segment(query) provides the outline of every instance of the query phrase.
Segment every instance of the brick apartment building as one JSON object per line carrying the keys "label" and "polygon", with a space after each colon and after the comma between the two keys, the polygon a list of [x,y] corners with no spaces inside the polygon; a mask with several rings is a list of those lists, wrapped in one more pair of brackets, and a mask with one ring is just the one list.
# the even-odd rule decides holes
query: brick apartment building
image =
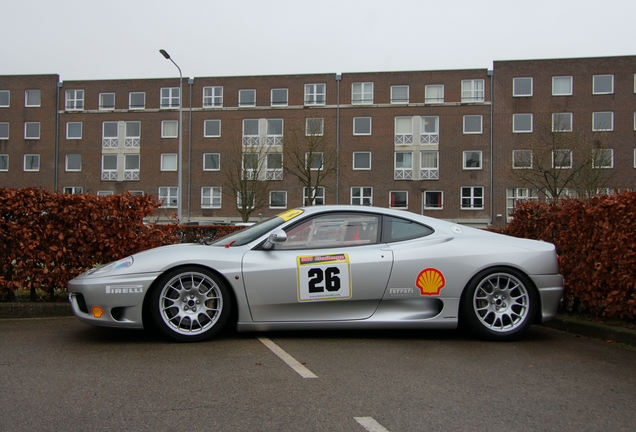
{"label": "brick apartment building", "polygon": [[[337,171],[329,176],[316,197],[315,204],[366,204],[398,208],[478,226],[506,224],[508,214],[518,200],[542,198],[542,194],[517,175],[536,167],[540,161],[539,147],[549,147],[544,138],[556,130],[559,137],[582,136],[581,141],[597,143],[594,151],[604,156],[594,168],[611,174],[611,189],[636,189],[636,56],[603,58],[514,61],[496,61],[492,72],[485,69],[434,71],[185,78],[181,95],[178,79],[60,81],[58,75],[0,76],[0,187],[34,186],[71,193],[111,194],[128,192],[150,194],[164,202],[163,216],[177,212],[178,128],[182,127],[183,175],[183,221],[239,221],[236,199],[226,182],[232,158],[246,149],[264,148],[265,179],[270,180],[266,204],[252,214],[265,216],[302,205],[307,192],[296,178],[282,170],[284,148],[300,136],[317,135],[324,138],[326,156],[337,156]],[[555,149],[564,172],[589,149]],[[178,125],[180,103],[184,124]]]}

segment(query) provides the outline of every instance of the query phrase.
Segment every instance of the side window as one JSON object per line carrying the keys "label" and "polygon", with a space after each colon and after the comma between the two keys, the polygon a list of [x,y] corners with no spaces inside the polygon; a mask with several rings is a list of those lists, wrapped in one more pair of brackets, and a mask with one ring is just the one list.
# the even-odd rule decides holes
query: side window
{"label": "side window", "polygon": [[287,241],[276,245],[275,249],[281,250],[296,249],[309,249],[335,247],[345,247],[378,243],[379,225],[379,216],[361,213],[327,213],[304,221],[287,229]]}
{"label": "side window", "polygon": [[427,236],[433,233],[433,230],[427,226],[411,221],[395,217],[385,216],[383,223],[383,242],[394,242],[408,240]]}

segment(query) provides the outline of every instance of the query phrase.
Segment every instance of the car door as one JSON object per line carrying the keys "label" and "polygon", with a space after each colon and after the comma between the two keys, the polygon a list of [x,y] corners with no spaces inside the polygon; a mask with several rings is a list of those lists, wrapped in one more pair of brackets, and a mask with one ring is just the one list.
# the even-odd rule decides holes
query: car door
{"label": "car door", "polygon": [[390,276],[393,258],[391,250],[379,241],[381,216],[369,213],[329,212],[306,218],[298,223],[286,228],[287,240],[270,250],[255,248],[244,255],[242,268],[245,289],[253,321],[308,321],[364,319],[372,315],[384,293]]}

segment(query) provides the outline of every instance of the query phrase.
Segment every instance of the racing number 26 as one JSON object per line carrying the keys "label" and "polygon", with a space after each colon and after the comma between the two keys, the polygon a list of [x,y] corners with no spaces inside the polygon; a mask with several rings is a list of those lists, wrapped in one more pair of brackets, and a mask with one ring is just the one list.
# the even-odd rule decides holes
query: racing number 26
{"label": "racing number 26", "polygon": [[[326,291],[333,292],[340,290],[341,285],[340,276],[339,278],[340,270],[336,267],[327,267],[324,271],[320,268],[313,268],[308,271],[309,283],[309,293],[318,293]],[[322,284],[324,281],[324,287]]]}

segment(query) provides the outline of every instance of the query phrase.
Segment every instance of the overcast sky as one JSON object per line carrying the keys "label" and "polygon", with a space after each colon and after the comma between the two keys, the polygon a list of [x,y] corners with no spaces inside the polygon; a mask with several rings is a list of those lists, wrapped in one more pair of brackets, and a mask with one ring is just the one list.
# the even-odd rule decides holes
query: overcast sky
{"label": "overcast sky", "polygon": [[182,69],[184,77],[419,70],[492,68],[492,61],[499,60],[626,55],[636,55],[636,0],[482,0],[226,0],[101,0],[6,0],[1,8],[2,24],[0,28],[0,75],[58,73],[63,80],[178,77],[177,69],[158,53],[161,48],[167,50]]}

